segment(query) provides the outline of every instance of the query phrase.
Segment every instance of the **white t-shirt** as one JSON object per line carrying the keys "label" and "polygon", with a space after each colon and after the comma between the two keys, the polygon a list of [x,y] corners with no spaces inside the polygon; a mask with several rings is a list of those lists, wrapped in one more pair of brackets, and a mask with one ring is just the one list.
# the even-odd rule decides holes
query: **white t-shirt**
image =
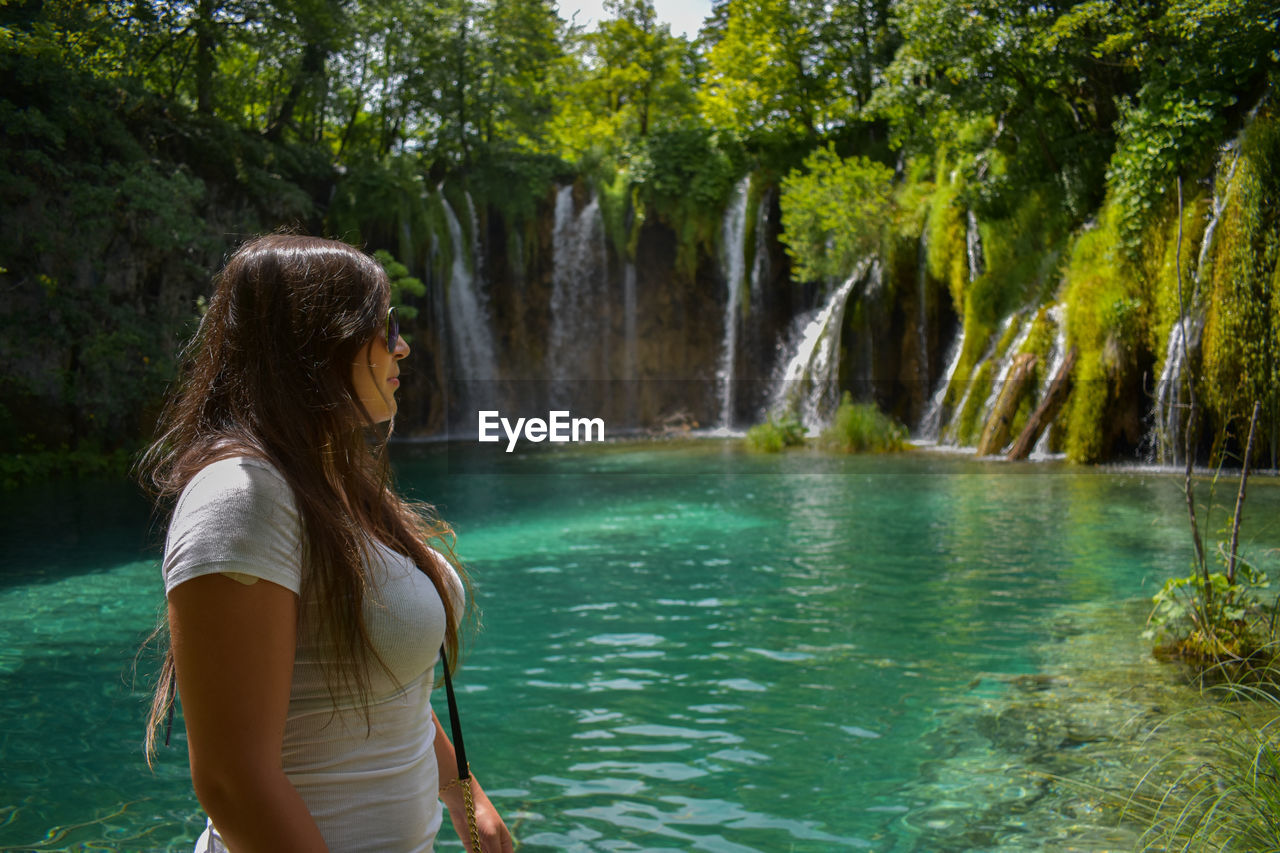
{"label": "white t-shirt", "polygon": [[[442,820],[430,703],[434,667],[446,628],[444,607],[431,581],[407,557],[375,542],[367,566],[371,583],[364,602],[364,617],[373,646],[392,673],[372,661],[368,667],[369,703],[368,725],[357,697],[344,692],[331,698],[325,675],[332,662],[324,658],[315,603],[308,598],[300,602],[297,646],[282,751],[283,767],[334,853],[428,853]],[[237,457],[211,463],[194,477],[182,493],[170,524],[163,565],[166,594],[185,580],[212,573],[227,573],[246,583],[258,577],[300,593],[303,585],[299,516],[291,489],[273,465],[253,458]],[[461,607],[462,585],[450,568],[455,600]],[[221,844],[212,826],[201,843]]]}

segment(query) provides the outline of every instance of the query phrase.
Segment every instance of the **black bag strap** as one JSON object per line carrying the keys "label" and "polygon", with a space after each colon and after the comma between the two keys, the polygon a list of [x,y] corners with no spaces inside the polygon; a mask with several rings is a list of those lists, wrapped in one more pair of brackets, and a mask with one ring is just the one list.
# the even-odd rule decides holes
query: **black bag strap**
{"label": "black bag strap", "polygon": [[444,675],[453,742],[459,779],[465,781],[470,778],[469,766],[466,760],[465,749],[455,695],[452,685],[448,662],[443,645],[440,652]]}

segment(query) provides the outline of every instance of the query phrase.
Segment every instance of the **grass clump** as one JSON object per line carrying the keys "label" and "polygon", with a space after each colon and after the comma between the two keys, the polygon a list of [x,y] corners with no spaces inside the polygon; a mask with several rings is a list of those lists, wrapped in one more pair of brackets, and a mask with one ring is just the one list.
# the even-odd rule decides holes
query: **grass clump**
{"label": "grass clump", "polygon": [[1125,805],[1125,817],[1140,820],[1147,827],[1141,839],[1141,849],[1173,851],[1280,850],[1280,703],[1274,695],[1237,685],[1220,689],[1222,701],[1214,702],[1199,711],[1206,719],[1194,721],[1196,728],[1209,734],[1207,741],[1191,741],[1165,756],[1146,773]]}
{"label": "grass clump", "polygon": [[821,441],[824,446],[850,453],[859,452],[890,452],[903,450],[907,445],[907,430],[882,412],[873,403],[859,404],[853,403],[850,392],[845,391],[832,423],[822,434]]}
{"label": "grass clump", "polygon": [[747,431],[746,439],[747,447],[754,451],[770,453],[780,452],[787,447],[804,445],[806,430],[796,415],[788,412],[777,418],[771,417],[764,423],[753,426]]}

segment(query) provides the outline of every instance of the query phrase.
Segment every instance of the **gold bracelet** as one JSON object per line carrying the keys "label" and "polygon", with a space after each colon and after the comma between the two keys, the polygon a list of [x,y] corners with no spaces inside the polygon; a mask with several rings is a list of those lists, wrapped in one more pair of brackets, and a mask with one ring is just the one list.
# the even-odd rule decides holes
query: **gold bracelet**
{"label": "gold bracelet", "polygon": [[[448,791],[454,787],[460,785],[463,777],[459,776],[440,789],[437,795],[442,796]],[[469,762],[467,766],[468,779],[471,779],[471,771]]]}

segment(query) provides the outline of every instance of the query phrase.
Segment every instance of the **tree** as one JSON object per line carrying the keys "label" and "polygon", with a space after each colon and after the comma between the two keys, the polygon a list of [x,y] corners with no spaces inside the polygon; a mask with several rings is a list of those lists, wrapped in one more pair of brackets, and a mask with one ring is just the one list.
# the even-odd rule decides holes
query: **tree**
{"label": "tree", "polygon": [[863,157],[840,158],[831,145],[813,151],[805,161],[805,171],[794,170],[782,181],[781,196],[783,239],[794,262],[793,275],[799,281],[811,281],[848,276],[860,259],[878,250],[884,225],[888,220],[891,206],[892,172],[888,167]]}
{"label": "tree", "polygon": [[565,81],[566,97],[555,119],[557,144],[572,157],[581,158],[606,146],[616,154],[626,150],[634,141],[644,139],[657,128],[674,126],[686,120],[694,109],[693,87],[689,74],[697,69],[692,46],[684,37],[671,35],[669,25],[659,23],[651,0],[606,0],[605,9],[614,16],[601,22],[595,31],[572,38],[578,53],[577,80]]}
{"label": "tree", "polygon": [[817,74],[821,50],[816,24],[818,4],[796,0],[731,0],[727,5],[727,22],[723,34],[709,50],[707,87],[699,94],[702,110],[711,125],[737,129],[743,136],[756,136],[771,132],[799,133],[813,137],[819,128],[828,99],[827,85]]}

